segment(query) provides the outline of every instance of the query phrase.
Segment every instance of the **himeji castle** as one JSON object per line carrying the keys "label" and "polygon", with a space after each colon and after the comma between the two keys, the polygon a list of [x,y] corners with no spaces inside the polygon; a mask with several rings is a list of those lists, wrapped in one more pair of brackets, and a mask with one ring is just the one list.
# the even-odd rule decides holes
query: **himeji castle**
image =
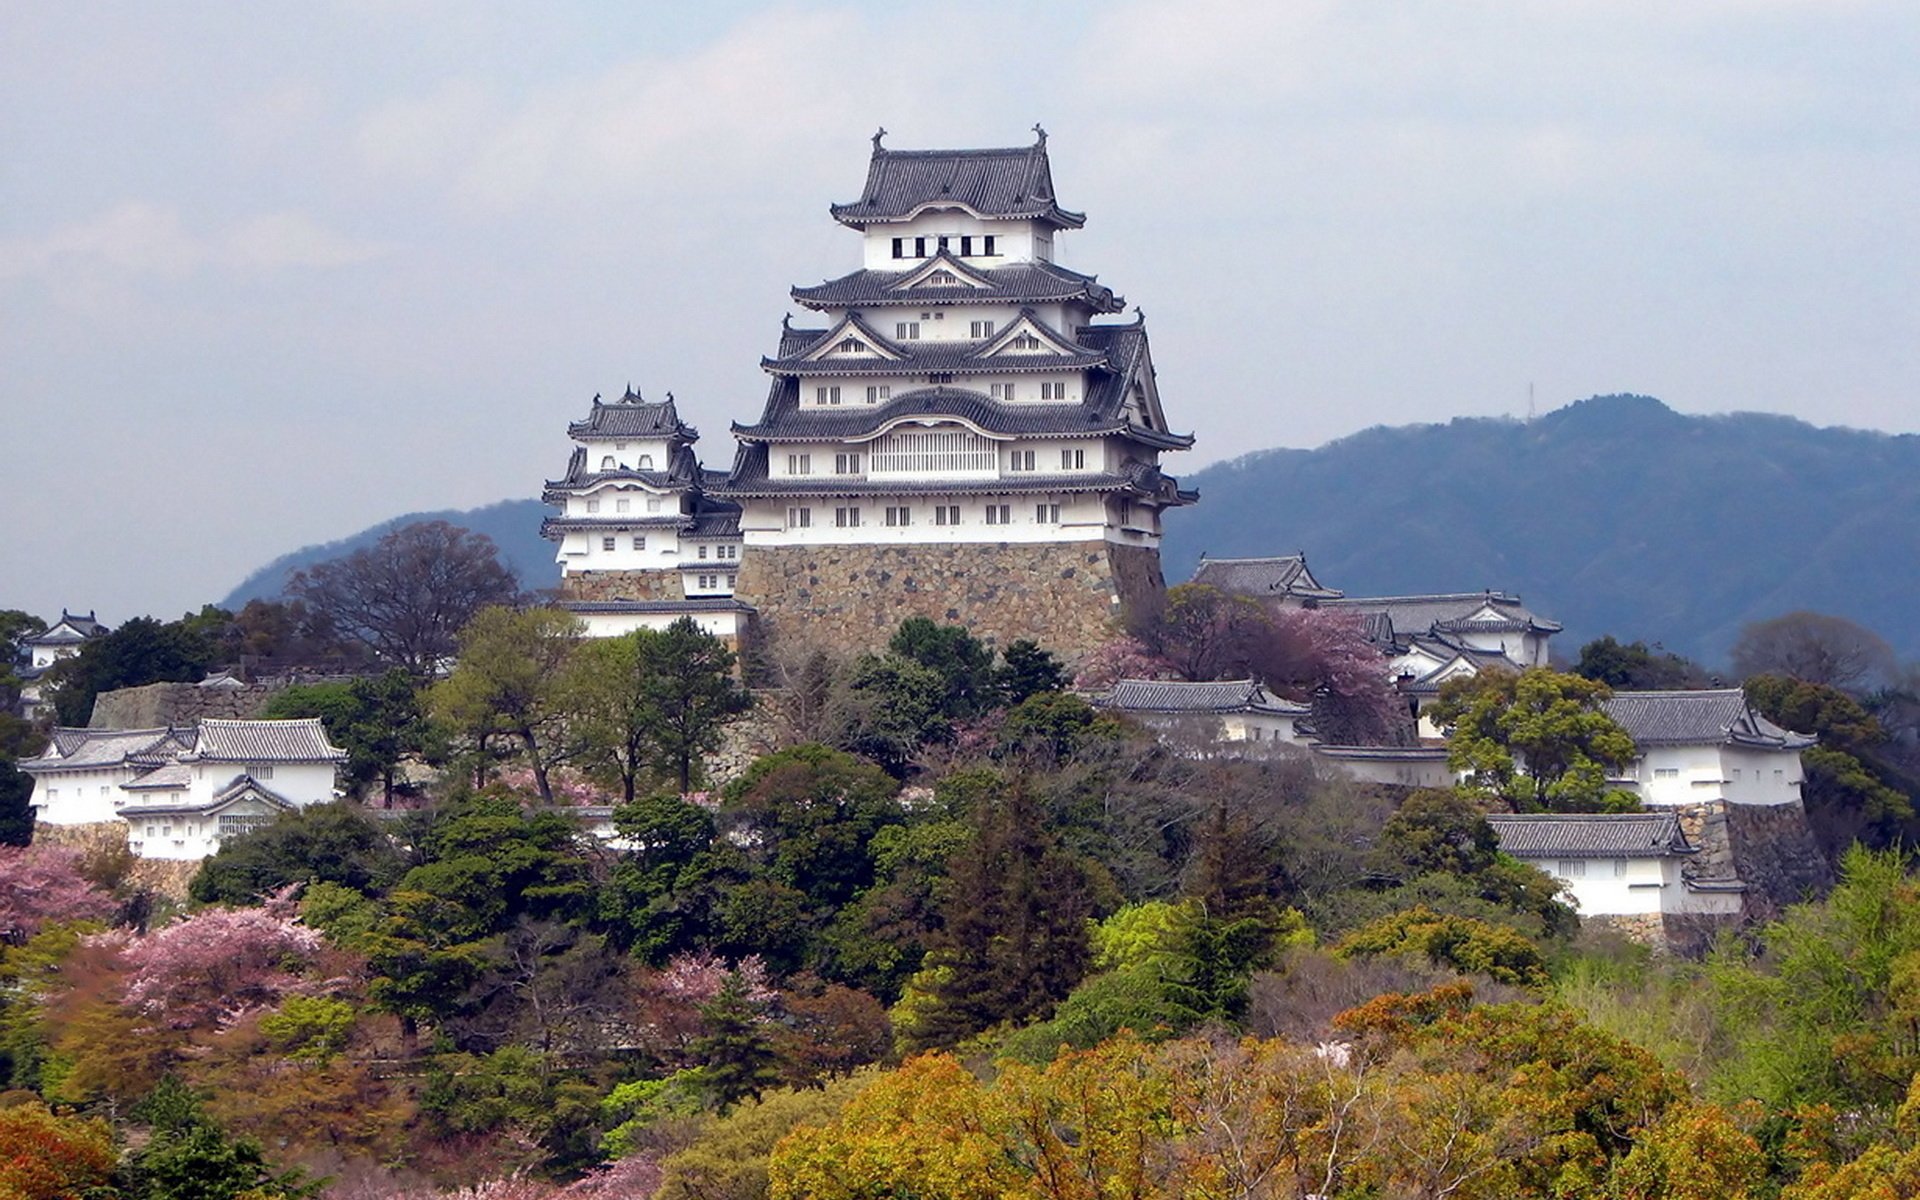
{"label": "himeji castle", "polygon": [[962,624],[994,642],[1029,636],[1071,656],[1110,638],[1131,608],[1156,602],[1164,587],[1158,558],[1163,512],[1198,498],[1161,471],[1160,454],[1193,444],[1164,418],[1143,318],[1097,278],[1059,264],[1057,243],[1086,220],[1057,200],[1044,131],[1028,146],[982,150],[888,150],[876,133],[864,188],[857,199],[830,207],[835,220],[861,236],[858,270],[791,293],[811,318],[783,323],[775,352],[761,362],[772,383],[759,420],[732,426],[739,445],[729,474],[705,474],[690,453],[694,434],[664,407],[632,398],[602,406],[570,430],[579,446],[566,478],[549,484],[547,499],[565,508],[546,528],[561,545],[563,603],[601,632],[655,624],[692,611],[710,628],[861,649],[879,643],[909,615]]}

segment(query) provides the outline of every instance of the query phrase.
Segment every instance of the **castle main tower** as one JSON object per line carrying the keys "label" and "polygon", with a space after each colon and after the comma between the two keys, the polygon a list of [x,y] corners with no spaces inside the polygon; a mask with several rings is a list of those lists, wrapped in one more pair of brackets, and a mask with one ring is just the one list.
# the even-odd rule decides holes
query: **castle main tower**
{"label": "castle main tower", "polygon": [[1000,643],[1029,636],[1071,658],[1110,637],[1133,607],[1156,602],[1164,586],[1158,555],[1163,511],[1198,499],[1159,469],[1160,452],[1189,448],[1192,437],[1167,429],[1142,319],[1101,321],[1125,307],[1111,289],[1054,261],[1056,239],[1086,220],[1056,200],[1044,131],[1031,146],[980,150],[889,150],[876,133],[865,188],[857,200],[831,207],[833,218],[862,235],[862,266],[848,275],[791,292],[817,319],[783,327],[777,353],[761,362],[773,383],[760,421],[732,427],[739,444],[731,477],[707,485],[709,496],[738,505],[742,554],[734,596],[754,608],[766,636],[807,637],[846,647],[877,646],[904,618],[922,614]]}

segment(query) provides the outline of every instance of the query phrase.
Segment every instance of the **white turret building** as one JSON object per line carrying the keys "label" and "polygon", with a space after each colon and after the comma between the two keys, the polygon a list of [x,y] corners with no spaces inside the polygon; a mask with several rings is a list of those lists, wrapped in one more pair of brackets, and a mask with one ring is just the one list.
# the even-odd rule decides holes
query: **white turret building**
{"label": "white turret building", "polygon": [[737,638],[746,609],[732,598],[741,557],[738,507],[705,496],[706,478],[692,448],[699,432],[679,419],[671,395],[663,402],[647,403],[629,388],[621,400],[608,405],[596,397],[587,419],[571,423],[568,434],[576,443],[565,477],[547,482],[542,498],[560,510],[542,524],[542,535],[557,543],[562,578],[560,607],[580,617],[589,636],[613,636],[641,628],[662,628],[684,614],[718,637]]}
{"label": "white turret building", "polygon": [[843,645],[863,645],[913,614],[966,624],[991,641],[1031,635],[1072,654],[1109,637],[1125,609],[1157,598],[1162,513],[1197,498],[1159,470],[1160,452],[1188,448],[1192,438],[1168,430],[1142,320],[1102,322],[1124,306],[1111,289],[1057,261],[1057,238],[1085,222],[1056,199],[1044,132],[1031,145],[1011,149],[904,151],[886,149],[877,133],[861,197],[832,207],[833,218],[861,235],[859,270],[791,294],[820,320],[783,328],[777,352],[761,364],[773,381],[761,419],[732,429],[740,445],[731,475],[712,491],[739,504],[744,560],[737,593],[773,627],[831,635]]}

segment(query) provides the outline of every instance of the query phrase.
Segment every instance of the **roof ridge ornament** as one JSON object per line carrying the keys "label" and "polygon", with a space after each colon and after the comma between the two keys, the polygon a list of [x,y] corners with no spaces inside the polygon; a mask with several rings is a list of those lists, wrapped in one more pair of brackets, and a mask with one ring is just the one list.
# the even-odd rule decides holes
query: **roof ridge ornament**
{"label": "roof ridge ornament", "polygon": [[1037,122],[1031,127],[1037,138],[1035,145],[1036,149],[1044,149],[1047,141],[1047,134],[1041,124]]}
{"label": "roof ridge ornament", "polygon": [[882,139],[889,132],[882,126],[878,126],[876,132],[872,136],[873,153],[877,154],[883,152]]}

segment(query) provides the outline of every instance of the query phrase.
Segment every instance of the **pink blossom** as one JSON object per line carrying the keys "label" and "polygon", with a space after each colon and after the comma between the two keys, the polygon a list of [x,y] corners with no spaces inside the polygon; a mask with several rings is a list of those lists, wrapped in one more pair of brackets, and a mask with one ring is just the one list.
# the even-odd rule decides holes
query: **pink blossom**
{"label": "pink blossom", "polygon": [[1083,690],[1103,690],[1111,687],[1121,679],[1179,679],[1180,672],[1168,661],[1154,654],[1145,644],[1130,636],[1122,636],[1103,643],[1092,650],[1076,665],[1075,686]]}
{"label": "pink blossom", "polygon": [[718,995],[731,974],[737,972],[745,985],[747,998],[756,1003],[770,1002],[777,994],[769,984],[767,970],[759,955],[750,955],[732,964],[707,950],[675,955],[655,977],[655,983],[663,996],[694,1006],[706,1003]]}
{"label": "pink blossom", "polygon": [[560,1200],[645,1200],[654,1195],[663,1182],[663,1174],[659,1165],[648,1156],[635,1156],[619,1160],[598,1169],[558,1192]]}
{"label": "pink blossom", "polygon": [[123,998],[127,1004],[175,1029],[227,1027],[244,1014],[273,1006],[288,994],[314,991],[317,984],[301,979],[299,972],[312,965],[322,945],[321,936],[282,913],[263,908],[209,908],[127,944],[124,954],[131,971]]}
{"label": "pink blossom", "polygon": [[0,846],[0,943],[23,944],[48,923],[109,920],[114,911],[113,898],[80,875],[77,852],[56,846],[35,844],[27,847]]}

